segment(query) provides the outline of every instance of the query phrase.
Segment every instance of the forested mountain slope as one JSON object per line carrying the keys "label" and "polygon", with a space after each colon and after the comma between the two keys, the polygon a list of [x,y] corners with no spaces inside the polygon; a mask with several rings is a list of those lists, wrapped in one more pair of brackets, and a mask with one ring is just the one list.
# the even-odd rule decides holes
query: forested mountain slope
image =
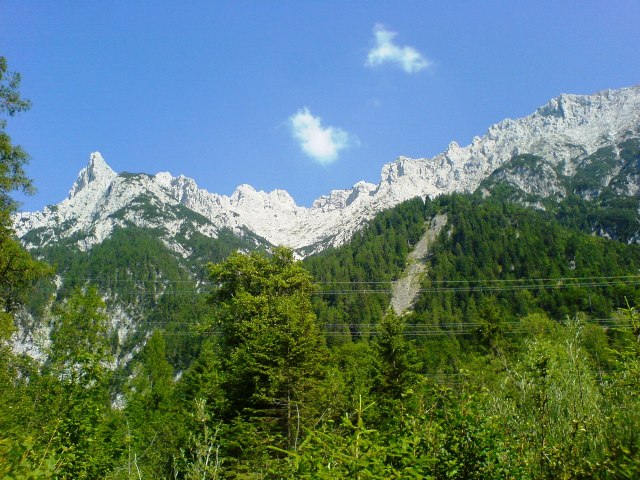
{"label": "forested mountain slope", "polygon": [[[471,200],[481,210],[508,209],[483,223],[472,212],[450,217],[446,232],[458,241],[450,246],[444,236],[428,260],[426,283],[433,275],[467,281],[503,281],[543,272],[553,276],[580,276],[590,268],[577,262],[574,270],[568,270],[575,255],[569,250],[584,240],[574,240],[572,234],[543,232],[539,218],[552,219],[567,227],[633,244],[640,238],[638,179],[640,168],[640,86],[584,96],[562,95],[525,118],[504,121],[490,127],[486,135],[463,149],[453,142],[445,152],[431,159],[401,159],[384,167],[378,186],[360,182],[350,190],[332,192],[308,209],[297,206],[285,191],[263,193],[242,185],[230,198],[200,190],[193,180],[163,172],[155,175],[114,172],[97,152],[78,176],[66,200],[41,212],[19,213],[12,217],[20,239],[36,257],[57,265],[56,285],[42,286],[32,297],[32,317],[24,317],[21,342],[29,344],[29,334],[54,290],[59,300],[75,287],[96,284],[109,303],[122,359],[145,338],[148,322],[164,302],[182,302],[182,294],[200,290],[205,263],[223,259],[235,250],[269,249],[279,242],[295,246],[300,257],[320,252],[319,257],[309,256],[307,265],[320,284],[314,299],[315,310],[327,324],[335,324],[338,337],[347,331],[358,334],[354,325],[374,324],[387,309],[390,284],[405,270],[407,256],[424,231],[424,224],[439,212],[446,213],[447,192],[462,190],[488,198],[487,203]],[[441,289],[417,299],[415,314],[427,323],[425,310],[433,317],[468,319],[486,291],[465,296],[457,290],[455,307]],[[620,304],[620,295],[605,301],[597,293],[578,306],[578,300],[541,300],[545,295],[558,299],[560,292],[544,294],[538,287],[533,305],[560,316],[581,309],[600,313]],[[485,225],[503,225],[500,215],[531,216],[532,225],[526,232],[510,226],[503,231],[527,237],[513,245]],[[529,237],[548,238],[560,238],[557,256],[543,240],[538,246]],[[513,207],[496,207],[501,201],[531,207],[539,213],[516,213]],[[517,268],[550,254],[551,267]],[[495,292],[509,313],[513,308],[507,294]],[[527,244],[538,256],[528,259],[518,245]],[[490,244],[493,250],[474,249],[476,245]],[[165,323],[174,321],[173,314],[163,314]],[[520,299],[533,289],[521,289]],[[496,264],[507,271],[495,272]]]}
{"label": "forested mountain slope", "polygon": [[[127,367],[112,371],[103,367],[114,351],[97,332],[108,331],[109,313],[92,287],[76,292],[56,307],[50,359],[41,367],[23,358],[16,368],[31,381],[16,379],[0,400],[21,407],[9,417],[0,414],[0,426],[10,440],[31,432],[32,443],[12,443],[10,470],[26,469],[40,459],[48,459],[42,470],[79,478],[128,478],[129,466],[143,477],[214,478],[393,478],[632,478],[639,473],[638,354],[639,316],[634,308],[616,309],[638,301],[639,247],[566,228],[550,213],[480,195],[453,195],[426,202],[417,198],[380,214],[348,244],[298,263],[287,249],[276,249],[271,256],[236,253],[209,268],[202,292],[172,290],[167,278],[188,279],[163,244],[141,234],[95,249],[98,264],[133,265],[147,280],[109,291],[115,296],[163,288],[169,293],[155,300],[147,337]],[[428,257],[419,299],[413,312],[399,318],[389,312],[390,284],[404,269],[409,254],[431,218],[446,214],[447,220]],[[151,257],[165,260],[162,270],[135,253],[116,259],[124,245],[145,246]],[[86,259],[68,267],[84,272]],[[186,293],[185,302],[171,303],[180,293]],[[70,355],[83,361],[69,363]]]}
{"label": "forested mountain slope", "polygon": [[[417,198],[381,213],[345,245],[308,258],[304,263],[316,282],[317,290],[312,298],[316,314],[332,340],[343,341],[345,337],[367,335],[388,309],[392,285],[402,274],[409,254],[425,231],[425,224],[439,214],[447,214],[447,223],[431,246],[419,292],[411,315],[411,322],[456,330],[456,326],[479,321],[490,303],[507,322],[517,316],[542,311],[559,320],[583,311],[595,318],[606,318],[617,308],[638,300],[637,279],[632,277],[640,270],[637,247],[590,235],[589,214],[575,208],[571,218],[574,225],[583,226],[587,233],[566,226],[570,198],[554,209],[541,210],[526,207],[505,198],[497,185],[494,195],[449,195],[426,201]],[[46,303],[51,294],[62,300],[77,287],[95,285],[107,301],[111,314],[113,344],[117,346],[118,357],[127,362],[153,328],[162,328],[168,333],[180,331],[183,323],[199,319],[203,310],[192,301],[208,288],[203,284],[205,263],[221,261],[236,249],[248,249],[250,245],[241,243],[232,232],[217,239],[192,237],[193,253],[188,259],[176,254],[148,230],[132,226],[116,230],[109,239],[87,251],[82,251],[71,241],[34,250],[36,256],[53,264],[58,272],[56,283],[43,281],[32,296],[30,321],[25,319],[22,342],[30,342],[29,332],[47,316]],[[187,366],[194,347],[192,337],[169,336],[168,347],[175,366]],[[579,205],[593,205],[593,200],[577,200]]]}
{"label": "forested mountain slope", "polygon": [[581,311],[601,319],[625,304],[625,297],[631,302],[638,300],[637,275],[640,270],[640,249],[636,246],[605,239],[563,225],[563,214],[529,208],[492,196],[453,194],[426,201],[415,199],[379,215],[348,244],[307,259],[304,263],[321,286],[315,301],[317,314],[331,324],[350,324],[353,332],[358,331],[358,324],[373,325],[388,306],[391,282],[403,271],[408,252],[417,241],[428,222],[437,214],[447,214],[447,224],[431,248],[419,298],[411,315],[413,322],[447,326],[477,321],[480,305],[491,302],[505,319],[542,310],[558,320]]}
{"label": "forested mountain slope", "polygon": [[[22,316],[23,328],[18,342],[23,344],[20,349],[28,348],[35,341],[32,334],[43,328],[47,330],[51,298],[61,302],[75,291],[91,285],[97,288],[108,306],[112,344],[116,350],[116,358],[126,364],[152,331],[159,328],[170,334],[183,331],[185,323],[193,323],[203,315],[203,285],[207,263],[221,261],[234,251],[252,249],[253,244],[245,242],[229,232],[222,232],[214,239],[196,233],[190,237],[191,255],[186,258],[176,254],[161,241],[157,231],[131,226],[116,229],[108,239],[88,251],[82,251],[71,239],[32,250],[33,255],[53,265],[57,274],[53,279],[43,279],[31,293],[30,316]],[[171,359],[176,367],[185,366],[191,361],[193,354],[193,337],[172,334],[168,339],[167,348]]]}

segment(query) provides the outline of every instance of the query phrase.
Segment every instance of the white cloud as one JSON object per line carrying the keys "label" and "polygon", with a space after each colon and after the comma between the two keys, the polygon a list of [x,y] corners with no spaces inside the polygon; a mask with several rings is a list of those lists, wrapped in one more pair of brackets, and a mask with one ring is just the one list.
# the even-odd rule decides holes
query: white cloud
{"label": "white cloud", "polygon": [[339,151],[349,147],[353,144],[354,138],[345,131],[335,127],[323,127],[321,123],[321,118],[313,116],[306,106],[289,118],[289,122],[292,129],[293,136],[298,140],[303,151],[310,157],[321,164],[329,164],[337,160]]}
{"label": "white cloud", "polygon": [[374,32],[376,43],[375,47],[369,51],[365,65],[371,67],[375,67],[387,62],[397,64],[407,73],[414,73],[430,67],[433,63],[412,47],[408,46],[399,46],[393,43],[393,39],[398,33],[387,30],[383,25],[378,24],[374,28]]}

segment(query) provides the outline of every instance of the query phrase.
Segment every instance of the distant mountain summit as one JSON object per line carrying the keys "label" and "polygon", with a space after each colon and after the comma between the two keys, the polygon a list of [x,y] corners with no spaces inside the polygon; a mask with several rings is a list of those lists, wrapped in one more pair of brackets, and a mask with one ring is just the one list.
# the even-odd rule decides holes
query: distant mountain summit
{"label": "distant mountain summit", "polygon": [[97,190],[98,185],[108,186],[117,175],[106,163],[99,152],[95,152],[90,155],[89,164],[79,172],[78,176],[69,193],[68,198],[71,199],[80,193],[90,185],[93,190]]}
{"label": "distant mountain summit", "polygon": [[[98,152],[92,153],[88,164],[79,174],[66,199],[41,211],[17,213],[14,218],[16,233],[28,248],[38,248],[62,240],[71,241],[84,251],[108,238],[115,228],[133,226],[155,230],[164,243],[182,256],[189,256],[191,249],[188,240],[195,232],[214,239],[223,231],[229,231],[258,245],[288,245],[304,256],[347,242],[353,234],[377,213],[416,196],[430,197],[453,192],[473,192],[480,187],[490,194],[493,187],[506,184],[523,194],[519,198],[535,205],[538,199],[574,193],[588,199],[614,189],[619,195],[638,196],[640,161],[633,160],[633,149],[640,137],[640,86],[607,91],[586,96],[560,95],[525,118],[505,120],[490,127],[484,136],[474,138],[470,145],[463,147],[452,141],[447,150],[431,158],[416,159],[401,157],[383,167],[378,185],[360,181],[350,189],[335,190],[317,199],[310,208],[298,206],[285,190],[277,190],[267,193],[241,184],[230,197],[200,189],[193,179],[164,172],[155,175],[122,173],[116,175]],[[602,157],[602,152],[608,152],[604,167],[593,159]]]}

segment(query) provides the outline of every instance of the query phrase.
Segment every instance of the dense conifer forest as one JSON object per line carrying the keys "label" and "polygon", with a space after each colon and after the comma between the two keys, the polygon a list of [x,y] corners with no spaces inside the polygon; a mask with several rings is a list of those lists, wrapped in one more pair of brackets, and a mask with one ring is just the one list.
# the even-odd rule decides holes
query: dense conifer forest
{"label": "dense conifer forest", "polygon": [[[10,353],[10,323],[5,324],[1,418],[3,474],[10,478],[634,478],[638,473],[638,379],[640,354],[637,273],[640,255],[637,248],[564,227],[551,214],[477,196],[453,194],[432,201],[412,200],[379,215],[347,245],[298,263],[286,248],[271,253],[233,254],[207,267],[207,284],[200,290],[160,247],[138,248],[138,232],[131,232],[127,251],[105,245],[88,260],[75,263],[80,279],[101,275],[94,265],[107,265],[118,258],[137,267],[140,291],[155,292],[154,270],[173,280],[174,291],[141,298],[138,308],[149,309],[142,348],[124,368],[112,369],[115,352],[102,292],[111,284],[73,284],[49,306],[54,320],[48,357],[44,364]],[[414,310],[400,317],[389,311],[390,282],[402,275],[407,254],[423,233],[426,221],[437,213],[447,213],[449,221],[431,253]],[[48,275],[50,268],[17,251],[38,276]],[[123,290],[112,289],[109,294],[132,300],[138,290],[125,282]],[[30,276],[21,288],[28,299]]]}
{"label": "dense conifer forest", "polygon": [[[278,247],[269,252],[239,253],[246,246],[226,233],[216,243],[199,238],[194,256],[178,261],[151,232],[124,228],[85,254],[65,245],[27,253],[12,235],[10,214],[17,208],[9,193],[31,187],[23,169],[27,154],[11,143],[3,120],[0,141],[0,477],[10,479],[129,479],[152,478],[197,479],[321,478],[396,479],[475,479],[640,478],[640,281],[640,248],[590,234],[594,218],[603,219],[605,209],[569,196],[554,208],[528,209],[502,195],[449,195],[427,200],[416,198],[378,215],[347,244],[298,262],[287,248]],[[408,255],[438,213],[448,220],[423,261],[426,265],[412,310],[398,316],[390,309],[391,284],[405,273]],[[12,336],[17,328],[28,328],[25,318],[51,320],[44,358],[36,359],[13,351]],[[5,59],[0,58],[1,112],[5,118],[29,107],[17,92],[19,77],[8,75]],[[115,324],[114,306],[125,305],[137,326]],[[122,345],[118,331],[136,327],[136,333]]]}

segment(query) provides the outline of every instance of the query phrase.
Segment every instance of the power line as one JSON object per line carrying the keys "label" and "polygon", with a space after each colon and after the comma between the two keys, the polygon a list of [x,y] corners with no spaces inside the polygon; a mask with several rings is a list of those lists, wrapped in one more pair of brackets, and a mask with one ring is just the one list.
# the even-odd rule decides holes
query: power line
{"label": "power line", "polygon": [[[402,336],[407,337],[452,336],[460,336],[476,334],[480,328],[487,324],[467,322],[467,325],[452,323],[440,325],[410,324],[405,326]],[[377,325],[369,324],[322,324],[318,326],[323,327],[323,335],[330,337],[373,336],[379,335],[380,331]],[[517,327],[500,331],[500,335],[512,336],[533,333],[532,329],[528,328],[520,322],[505,322],[498,325],[502,327]],[[219,330],[200,331],[192,330],[177,332],[163,332],[163,336],[174,337],[197,336],[201,335],[223,336],[223,332]],[[608,328],[630,329],[628,322],[623,319],[602,319],[596,322],[587,322],[587,325],[593,325]]]}
{"label": "power line", "polygon": [[[640,279],[633,281],[607,281],[593,282],[565,283],[560,280],[554,283],[533,283],[518,285],[500,285],[496,286],[486,285],[422,288],[418,289],[415,293],[432,293],[485,292],[499,292],[525,290],[559,290],[577,288],[595,288],[615,286],[620,287],[635,286],[640,285]],[[177,290],[169,289],[158,291],[150,291],[142,285],[135,285],[136,291],[120,294],[120,296],[137,295],[135,296],[146,295],[156,296],[163,295],[203,295],[209,293],[205,290]],[[346,290],[321,290],[309,293],[315,296],[351,295],[356,294],[384,294],[389,295],[393,293],[393,289],[350,289]],[[103,284],[98,285],[103,287],[110,286],[117,286],[117,284]],[[35,290],[48,291],[43,286]]]}
{"label": "power line", "polygon": [[[435,324],[419,323],[407,323],[403,324],[404,328],[423,327],[443,327],[478,326],[487,325],[483,322],[467,322],[444,322]],[[318,324],[319,327],[328,328],[333,327],[337,328],[346,327],[360,327],[375,328],[379,327],[379,323],[353,323],[324,323]],[[160,326],[165,325],[190,326],[199,326],[199,322],[174,322],[168,320],[164,321],[157,321],[141,322],[142,325]],[[626,323],[627,321],[621,318],[612,317],[610,318],[589,318],[586,324],[591,324],[606,325],[614,323]],[[521,325],[522,321],[506,321],[499,324],[502,326],[517,325]],[[562,324],[557,322],[555,323]]]}
{"label": "power line", "polygon": [[[538,282],[555,281],[586,280],[609,279],[630,279],[634,278],[640,280],[640,275],[621,275],[619,276],[594,276],[572,277],[557,277],[553,278],[535,277],[525,277],[513,279],[478,279],[458,280],[430,279],[431,283],[475,283],[479,282],[496,283],[508,283],[524,281]],[[320,284],[392,284],[397,280],[388,280],[386,281],[319,281],[313,283]]]}
{"label": "power line", "polygon": [[[493,284],[525,282],[567,282],[576,281],[580,283],[588,280],[595,281],[628,280],[635,279],[640,283],[640,275],[619,275],[615,276],[593,276],[571,277],[524,277],[512,279],[468,279],[460,280],[428,279],[431,284],[465,284],[488,283]],[[103,283],[115,283],[117,284],[131,282],[139,284],[162,284],[160,285],[185,283],[190,284],[199,283],[208,286],[212,286],[208,281],[188,280],[148,279],[144,280],[131,278],[95,277],[76,277],[58,276],[57,278],[78,283],[94,282]],[[348,280],[346,281],[320,281],[310,282],[314,285],[388,285],[394,284],[397,280]]]}

